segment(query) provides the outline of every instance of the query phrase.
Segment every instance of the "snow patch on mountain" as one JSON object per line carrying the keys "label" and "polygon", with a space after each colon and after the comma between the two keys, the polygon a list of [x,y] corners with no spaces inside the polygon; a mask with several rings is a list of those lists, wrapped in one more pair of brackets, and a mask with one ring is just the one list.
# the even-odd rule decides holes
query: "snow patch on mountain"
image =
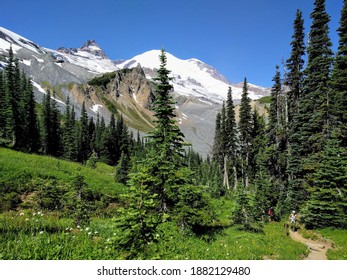
{"label": "snow patch on mountain", "polygon": [[40,48],[38,45],[31,41],[13,32],[2,27],[0,27],[0,47],[4,50],[5,50],[9,49],[11,44],[14,52],[16,51],[16,52],[23,47],[32,51],[39,54],[40,52]]}
{"label": "snow patch on mountain", "polygon": [[[226,98],[229,86],[232,88],[234,99],[240,99],[242,92],[242,86],[237,86],[233,85],[213,67],[195,58],[184,60],[178,58],[169,53],[166,53],[167,63],[167,69],[171,71],[172,83],[174,87],[174,91],[181,95],[198,97],[202,100],[209,100],[207,101],[202,101],[207,103],[210,101],[217,103],[221,103]],[[136,56],[117,65],[120,69],[136,67],[139,63],[145,70],[146,76],[149,80],[156,76],[156,71],[160,66],[160,62],[159,57],[162,51],[158,50],[151,50]],[[250,90],[249,93],[250,98],[257,99],[264,96],[260,93]],[[258,89],[266,89],[260,87]]]}

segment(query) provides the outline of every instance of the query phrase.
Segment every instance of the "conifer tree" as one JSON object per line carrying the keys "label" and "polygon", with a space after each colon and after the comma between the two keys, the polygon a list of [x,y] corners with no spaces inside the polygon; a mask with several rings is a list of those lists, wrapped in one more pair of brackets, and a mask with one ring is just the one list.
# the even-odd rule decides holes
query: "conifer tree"
{"label": "conifer tree", "polygon": [[290,145],[289,170],[290,178],[286,203],[293,210],[299,208],[307,198],[307,192],[305,188],[306,178],[314,171],[315,167],[319,161],[319,153],[322,151],[324,144],[329,137],[332,130],[331,93],[329,87],[329,83],[332,61],[331,41],[328,34],[329,30],[328,24],[330,19],[329,15],[325,12],[325,0],[316,0],[314,3],[314,9],[311,15],[312,23],[309,35],[309,42],[307,50],[308,60],[307,66],[304,72],[305,76],[301,97],[299,97],[298,112],[293,115],[293,122],[291,122],[291,135],[289,141]]}
{"label": "conifer tree", "polygon": [[[182,164],[181,158],[183,154],[183,148],[184,144],[183,135],[175,121],[174,102],[172,97],[170,94],[172,87],[170,83],[171,78],[169,76],[170,71],[166,67],[167,60],[165,52],[163,49],[159,58],[161,63],[158,72],[158,76],[154,79],[157,81],[156,88],[156,99],[154,105],[155,127],[154,131],[150,133],[150,144],[153,150],[151,153],[150,151],[147,158],[148,163],[151,167],[151,175],[155,177],[158,181],[153,187],[153,192],[157,194],[160,201],[160,210],[167,213],[170,202],[169,194],[174,193],[169,190],[175,183],[175,174]],[[177,179],[182,180],[182,178]]]}
{"label": "conifer tree", "polygon": [[223,156],[222,158],[223,152],[222,152],[221,133],[222,133],[221,128],[221,113],[217,113],[216,117],[215,126],[214,142],[212,150],[212,159],[220,165],[218,166],[222,166],[223,160]]}
{"label": "conifer tree", "polygon": [[130,174],[129,187],[128,192],[122,196],[128,203],[128,208],[120,208],[116,221],[117,229],[119,229],[119,233],[114,241],[115,246],[126,251],[128,255],[125,257],[131,259],[137,257],[146,258],[147,247],[150,242],[156,241],[156,237],[157,227],[162,220],[162,214],[157,211],[158,207],[158,203],[157,194],[151,192],[151,187],[157,180],[148,174],[150,173],[144,165],[138,172]]}
{"label": "conifer tree", "polygon": [[331,102],[332,106],[332,113],[334,116],[334,125],[336,125],[341,129],[340,136],[343,147],[347,148],[347,1],[344,0],[344,4],[341,13],[340,26],[337,31],[339,35],[339,44],[335,60],[331,78],[332,94]]}
{"label": "conifer tree", "polygon": [[323,144],[329,135],[331,128],[331,119],[330,104],[331,100],[329,86],[330,72],[333,59],[332,56],[333,54],[331,48],[332,44],[329,35],[329,25],[330,18],[325,9],[325,0],[316,0],[314,9],[311,15],[312,23],[309,35],[309,42],[307,50],[308,58],[307,68],[305,70],[306,77],[304,82],[303,97],[300,103],[299,113],[302,118],[303,125],[300,133],[302,137],[303,150],[310,154],[321,151]]}
{"label": "conifer tree", "polygon": [[12,108],[9,95],[6,79],[6,75],[5,72],[0,72],[0,142],[1,144],[10,145],[13,140],[13,117]]}
{"label": "conifer tree", "polygon": [[250,172],[249,167],[251,151],[251,145],[252,123],[252,118],[251,103],[250,105],[251,100],[248,96],[248,90],[247,81],[245,77],[243,86],[243,90],[241,98],[240,111],[240,119],[239,123],[240,141],[241,165],[242,181],[244,187],[248,187],[249,183],[249,178]]}
{"label": "conifer tree", "polygon": [[346,215],[347,213],[347,154],[345,149],[341,147],[341,145],[335,136],[334,136],[327,140],[327,141],[321,155],[321,161],[315,170],[309,182],[311,186],[309,190],[310,194],[310,197],[303,211],[303,216],[305,224],[308,228],[339,227],[347,227]]}
{"label": "conifer tree", "polygon": [[64,118],[64,123],[62,129],[62,138],[63,152],[63,156],[64,158],[72,161],[76,161],[77,159],[77,150],[76,131],[76,127],[75,116],[74,107],[71,108],[70,102],[70,98],[68,97],[66,102],[66,106]]}
{"label": "conifer tree", "polygon": [[14,147],[16,147],[18,139],[21,137],[20,124],[21,115],[20,112],[20,95],[19,97],[20,89],[20,73],[18,63],[15,59],[13,54],[12,45],[9,50],[9,54],[7,66],[5,68],[7,87],[7,93],[10,105],[11,108],[9,112],[13,115],[11,116],[12,122],[11,120],[13,136],[12,142]]}
{"label": "conifer tree", "polygon": [[22,90],[22,103],[21,107],[22,115],[22,119],[21,123],[22,127],[21,132],[22,130],[22,150],[29,152],[38,152],[40,145],[40,137],[39,133],[38,122],[36,112],[36,104],[34,98],[33,87],[30,79],[27,79],[23,73],[22,79],[24,86]]}
{"label": "conifer tree", "polygon": [[43,152],[46,154],[51,155],[52,153],[51,142],[52,144],[51,125],[51,93],[48,89],[46,97],[45,95],[44,98],[43,102],[42,121],[42,126],[43,124],[42,131],[42,142]]}
{"label": "conifer tree", "polygon": [[303,98],[303,93],[304,71],[303,72],[304,63],[305,45],[304,40],[305,36],[304,31],[304,22],[301,11],[297,9],[296,17],[294,23],[294,29],[293,40],[291,43],[292,48],[291,55],[286,64],[288,71],[286,81],[286,85],[289,89],[288,94],[288,125],[287,162],[288,185],[287,189],[283,189],[281,193],[281,201],[284,205],[283,210],[288,212],[297,209],[298,205],[304,200],[306,196],[305,191],[302,187],[303,183],[303,177],[301,163],[301,158],[303,154],[300,131],[302,126],[304,125],[301,114],[299,112],[300,103]]}
{"label": "conifer tree", "polygon": [[88,116],[85,107],[85,102],[83,102],[82,106],[80,122],[80,127],[78,141],[78,161],[82,163],[86,162],[90,155],[91,154],[89,137],[88,120]]}
{"label": "conifer tree", "polygon": [[290,130],[292,125],[294,114],[298,113],[298,107],[303,88],[303,73],[304,61],[303,57],[305,53],[305,45],[304,40],[305,36],[304,31],[304,22],[301,11],[297,9],[296,16],[294,23],[294,33],[292,37],[293,41],[291,43],[292,48],[290,58],[286,62],[286,66],[288,70],[286,78],[286,84],[289,88],[288,95],[288,116],[289,128]]}
{"label": "conifer tree", "polygon": [[42,144],[43,150],[45,154],[55,156],[59,156],[61,153],[60,129],[59,111],[57,109],[55,100],[51,98],[51,94],[49,90],[48,90],[47,94],[44,99],[43,104],[43,113],[42,120],[43,118],[42,139]]}
{"label": "conifer tree", "polygon": [[173,87],[169,82],[173,79],[169,77],[170,71],[166,68],[167,60],[164,49],[162,49],[160,57],[160,67],[158,71],[158,76],[154,80],[157,82],[156,87],[156,98],[154,104],[154,117],[156,118],[155,122],[156,126],[154,131],[150,134],[150,138],[155,147],[157,145],[162,148],[168,159],[168,160],[173,159],[178,155],[183,153],[183,134],[180,130],[174,118],[176,117],[174,105],[175,103],[170,93]]}

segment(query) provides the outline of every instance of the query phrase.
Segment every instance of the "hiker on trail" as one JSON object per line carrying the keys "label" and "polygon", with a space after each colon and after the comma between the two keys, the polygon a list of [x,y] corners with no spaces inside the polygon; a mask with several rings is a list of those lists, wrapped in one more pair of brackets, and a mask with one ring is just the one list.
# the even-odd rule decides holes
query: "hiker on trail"
{"label": "hiker on trail", "polygon": [[295,230],[296,226],[296,217],[297,219],[296,214],[296,212],[294,211],[293,210],[289,217],[290,222],[290,226],[292,230]]}
{"label": "hiker on trail", "polygon": [[269,216],[269,221],[271,222],[273,218],[274,214],[273,208],[271,207],[270,207],[267,212],[268,218]]}

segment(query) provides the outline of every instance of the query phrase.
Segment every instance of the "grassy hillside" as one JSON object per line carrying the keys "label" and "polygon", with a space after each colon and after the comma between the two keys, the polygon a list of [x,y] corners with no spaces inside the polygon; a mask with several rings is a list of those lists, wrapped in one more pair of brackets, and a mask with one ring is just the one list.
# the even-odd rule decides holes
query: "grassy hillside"
{"label": "grassy hillside", "polygon": [[[113,175],[114,168],[99,162],[95,170],[79,164],[44,156],[25,154],[0,147],[0,196],[2,209],[0,216],[0,259],[125,259],[127,253],[118,249],[115,243],[115,236],[123,234],[116,226],[115,219],[117,206],[120,201],[119,197],[124,191],[125,186],[114,182]],[[211,200],[216,216],[216,220],[209,231],[201,235],[197,235],[190,232],[183,234],[173,221],[162,223],[157,230],[157,241],[149,244],[146,254],[146,259],[302,259],[308,252],[307,247],[290,239],[281,223],[271,223],[265,224],[263,232],[247,232],[232,223],[231,215],[235,207],[235,202],[227,198],[220,198]],[[55,202],[54,199],[70,199],[73,194],[74,180],[78,174],[83,176],[88,190],[88,198],[92,210],[88,224],[80,227],[74,224],[74,208],[65,203],[63,208],[39,208],[40,204],[49,205]],[[336,246],[336,250],[330,252],[329,258],[336,259],[346,259],[345,236],[345,231],[326,230],[321,232],[324,237],[331,238]]]}
{"label": "grassy hillside", "polygon": [[[94,169],[75,163],[46,156],[42,156],[23,153],[3,148],[0,148],[0,198],[2,206],[2,210],[13,210],[17,208],[21,208],[30,197],[35,193],[36,201],[39,192],[42,188],[51,194],[53,200],[55,196],[67,193],[72,187],[74,181],[77,175],[81,175],[84,179],[86,187],[93,197],[92,199],[105,200],[105,197],[115,201],[124,188],[124,186],[115,182],[113,176],[114,168],[102,163],[98,163],[96,168]],[[55,194],[51,193],[59,192]]]}

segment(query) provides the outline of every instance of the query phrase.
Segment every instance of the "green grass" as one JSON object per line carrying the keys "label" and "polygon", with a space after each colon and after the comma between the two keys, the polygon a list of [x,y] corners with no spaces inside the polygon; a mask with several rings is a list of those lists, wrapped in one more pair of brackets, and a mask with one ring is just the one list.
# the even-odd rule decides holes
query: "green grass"
{"label": "green grass", "polygon": [[[53,260],[64,259],[122,259],[125,254],[117,250],[112,242],[115,233],[119,234],[112,218],[104,219],[99,218],[93,219],[87,228],[74,228],[72,219],[63,219],[59,217],[59,213],[46,213],[42,216],[36,212],[28,210],[24,212],[11,212],[0,214],[0,259],[49,259]],[[266,256],[273,259],[300,259],[308,251],[306,246],[293,241],[286,235],[280,223],[271,223],[266,225],[263,233],[252,233],[239,230],[237,226],[221,228],[208,236],[203,235],[199,236],[187,233],[183,235],[173,223],[168,222],[161,225],[158,230],[158,242],[149,244],[146,259],[174,259],[235,260],[253,260],[262,259]]]}
{"label": "green grass", "polygon": [[324,229],[319,231],[319,232],[324,238],[329,240],[333,242],[333,248],[328,250],[327,257],[328,255],[328,259],[333,260],[347,260],[347,230],[345,229],[333,229],[327,228],[329,229]]}
{"label": "green grass", "polygon": [[174,225],[168,223],[161,226],[162,233],[159,238],[160,242],[151,246],[152,255],[160,259],[178,259],[182,260],[187,259],[224,260],[259,260],[265,258],[271,259],[292,260],[301,259],[307,252],[307,247],[290,239],[286,234],[280,223],[271,223],[266,225],[264,229],[264,233],[253,233],[240,230],[237,226],[223,228],[211,238],[207,239],[203,236],[197,237],[193,235],[187,235],[182,237]]}
{"label": "green grass", "polygon": [[58,159],[52,157],[27,154],[3,148],[0,148],[0,185],[13,184],[24,184],[28,182],[32,179],[42,178],[43,179],[54,179],[62,183],[70,183],[77,174],[83,175],[87,184],[90,188],[103,194],[114,195],[121,193],[125,189],[123,185],[115,183],[113,176],[114,168],[102,163],[98,163],[96,169],[92,169],[80,164]]}

